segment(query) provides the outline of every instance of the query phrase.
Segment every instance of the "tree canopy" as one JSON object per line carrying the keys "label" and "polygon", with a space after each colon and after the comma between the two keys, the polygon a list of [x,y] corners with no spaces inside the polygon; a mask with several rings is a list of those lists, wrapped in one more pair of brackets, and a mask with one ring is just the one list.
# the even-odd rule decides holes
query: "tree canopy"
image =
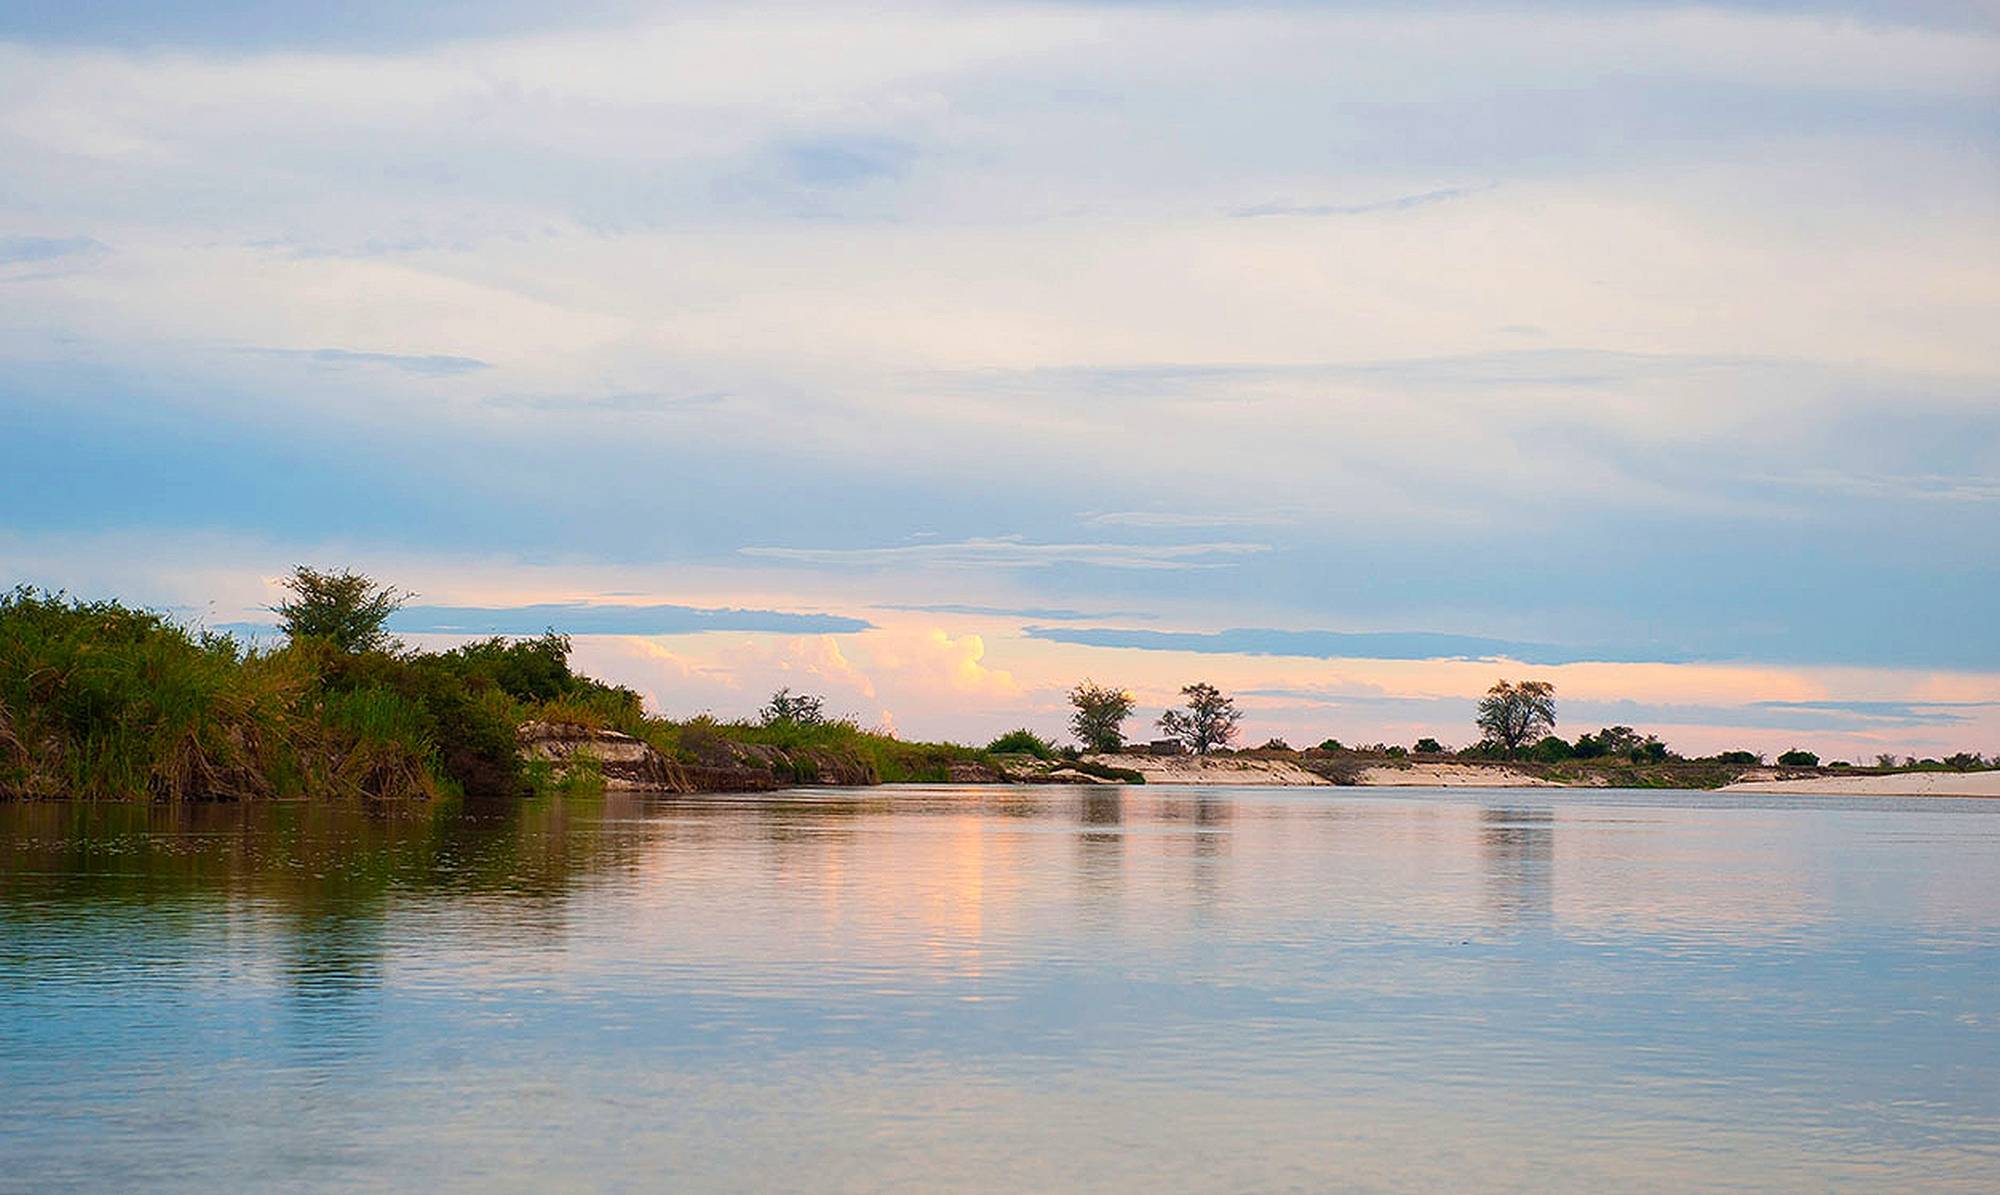
{"label": "tree canopy", "polygon": [[1125,745],[1121,725],[1131,714],[1135,705],[1135,697],[1125,690],[1099,685],[1086,678],[1070,691],[1069,700],[1074,709],[1070,724],[1071,729],[1086,750],[1103,753],[1117,752]]}
{"label": "tree canopy", "polygon": [[326,641],[344,653],[391,649],[396,643],[386,630],[386,620],[416,594],[380,585],[366,575],[349,570],[324,572],[301,564],[281,583],[294,596],[269,609],[279,616],[284,633],[293,640],[312,638]]}
{"label": "tree canopy", "polygon": [[795,694],[787,687],[776,691],[765,706],[759,711],[760,721],[765,725],[785,724],[803,726],[818,726],[826,721],[822,697],[809,694]]}
{"label": "tree canopy", "polygon": [[1160,729],[1180,742],[1189,751],[1198,755],[1205,755],[1233,740],[1238,732],[1241,714],[1234,706],[1233,699],[1223,695],[1215,686],[1205,683],[1195,683],[1180,690],[1187,699],[1185,710],[1167,710],[1158,721]]}
{"label": "tree canopy", "polygon": [[1553,684],[1545,681],[1523,681],[1515,684],[1502,679],[1496,683],[1480,701],[1477,709],[1476,724],[1487,741],[1512,752],[1553,732],[1556,722],[1556,707]]}

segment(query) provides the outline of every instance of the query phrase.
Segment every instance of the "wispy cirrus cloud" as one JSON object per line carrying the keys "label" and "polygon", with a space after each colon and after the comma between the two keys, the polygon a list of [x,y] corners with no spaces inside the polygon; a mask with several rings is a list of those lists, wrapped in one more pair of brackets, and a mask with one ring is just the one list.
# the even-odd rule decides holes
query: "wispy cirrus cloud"
{"label": "wispy cirrus cloud", "polygon": [[1437,660],[1507,659],[1532,664],[1688,662],[1696,658],[1686,653],[1651,647],[1573,646],[1434,632],[1345,632],[1259,628],[1237,628],[1211,632],[1181,632],[1146,629],[1034,627],[1025,629],[1029,638],[1089,646],[1231,655],[1286,656],[1322,659]]}
{"label": "wispy cirrus cloud", "polygon": [[[412,605],[398,610],[387,623],[391,630],[407,634],[486,635],[520,636],[538,635],[550,630],[573,635],[655,636],[727,631],[805,635],[854,633],[873,629],[873,624],[863,619],[822,613],[663,604],[642,605],[574,602],[491,607]],[[230,623],[218,629],[259,632],[271,629],[270,624]]]}
{"label": "wispy cirrus cloud", "polygon": [[1141,545],[1102,543],[1033,543],[1013,536],[870,548],[812,548],[751,546],[739,549],[743,556],[811,565],[872,568],[895,566],[1028,569],[1067,565],[1146,571],[1224,568],[1243,558],[1271,551],[1270,544],[1225,542],[1165,545]]}
{"label": "wispy cirrus cloud", "polygon": [[442,354],[413,354],[352,350],[341,348],[296,349],[262,348],[247,351],[263,356],[300,360],[324,368],[376,367],[425,376],[453,376],[491,369],[491,362],[468,356]]}
{"label": "wispy cirrus cloud", "polygon": [[109,252],[108,247],[101,242],[87,236],[53,237],[31,236],[0,237],[0,266],[50,262],[58,259],[97,256]]}
{"label": "wispy cirrus cloud", "polygon": [[910,604],[879,603],[873,608],[892,611],[1032,619],[1052,622],[1093,620],[1111,618],[1149,619],[1156,616],[1148,613],[1131,611],[1088,611],[1055,607],[1013,607],[956,603]]}
{"label": "wispy cirrus cloud", "polygon": [[1094,526],[1115,526],[1145,528],[1179,528],[1186,529],[1232,527],[1273,526],[1295,522],[1297,516],[1273,513],[1216,511],[1206,512],[1142,511],[1095,512],[1084,516],[1084,523]]}
{"label": "wispy cirrus cloud", "polygon": [[1306,204],[1272,202],[1236,208],[1227,213],[1234,218],[1349,216],[1408,210],[1448,202],[1492,189],[1491,184],[1484,186],[1456,186],[1358,203],[1328,203]]}
{"label": "wispy cirrus cloud", "polygon": [[566,396],[558,395],[517,395],[497,396],[484,400],[483,405],[496,409],[569,414],[633,415],[660,415],[712,408],[722,405],[731,397],[727,391],[708,391],[684,394],[672,394],[640,391],[595,395]]}

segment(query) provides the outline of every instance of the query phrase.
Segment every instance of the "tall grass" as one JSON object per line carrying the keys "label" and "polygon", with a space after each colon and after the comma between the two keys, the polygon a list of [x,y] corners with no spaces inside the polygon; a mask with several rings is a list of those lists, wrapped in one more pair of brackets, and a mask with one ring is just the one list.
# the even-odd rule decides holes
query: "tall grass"
{"label": "tall grass", "polygon": [[[951,744],[906,742],[844,721],[676,722],[645,716],[637,693],[572,673],[567,639],[554,633],[526,640],[488,639],[447,651],[345,650],[330,640],[301,637],[275,650],[248,650],[231,638],[185,627],[153,612],[21,588],[0,595],[0,797],[174,801],[261,798],[422,798],[454,793],[520,795],[539,787],[517,756],[516,728],[532,719],[631,733],[678,761],[724,767],[765,766],[784,779],[850,778],[855,782],[942,781],[956,763],[985,761],[987,752]],[[572,782],[587,788],[594,782],[587,767]]]}

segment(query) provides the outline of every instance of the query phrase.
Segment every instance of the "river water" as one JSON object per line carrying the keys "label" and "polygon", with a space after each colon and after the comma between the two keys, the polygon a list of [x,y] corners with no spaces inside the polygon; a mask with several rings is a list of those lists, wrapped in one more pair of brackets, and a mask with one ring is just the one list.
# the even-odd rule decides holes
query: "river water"
{"label": "river water", "polygon": [[47,805],[0,807],[0,1190],[1265,1191],[2000,1190],[2000,802],[1565,792],[930,787],[659,800],[616,798],[392,811],[281,806],[165,810]]}

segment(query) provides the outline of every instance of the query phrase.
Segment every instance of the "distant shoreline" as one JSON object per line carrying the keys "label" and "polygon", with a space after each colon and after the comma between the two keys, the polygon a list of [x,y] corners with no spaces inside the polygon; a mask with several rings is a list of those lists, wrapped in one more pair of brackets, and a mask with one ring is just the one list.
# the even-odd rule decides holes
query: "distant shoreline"
{"label": "distant shoreline", "polygon": [[1822,795],[1937,796],[2000,798],[2000,771],[1952,773],[1930,771],[1851,776],[1829,776],[1807,779],[1747,779],[1723,787],[1720,791],[1751,793],[1788,793]]}
{"label": "distant shoreline", "polygon": [[1973,772],[1913,771],[1841,775],[1822,768],[1817,775],[1799,775],[1800,770],[1757,766],[1725,770],[1671,765],[1637,768],[1615,765],[1550,767],[1517,761],[1487,760],[1357,759],[1299,753],[1287,755],[1260,752],[1205,756],[1122,753],[1084,756],[1089,764],[1138,772],[1149,785],[1215,785],[1277,787],[1570,788],[1679,787],[1697,790],[1838,795],[2000,797],[2000,770]]}

